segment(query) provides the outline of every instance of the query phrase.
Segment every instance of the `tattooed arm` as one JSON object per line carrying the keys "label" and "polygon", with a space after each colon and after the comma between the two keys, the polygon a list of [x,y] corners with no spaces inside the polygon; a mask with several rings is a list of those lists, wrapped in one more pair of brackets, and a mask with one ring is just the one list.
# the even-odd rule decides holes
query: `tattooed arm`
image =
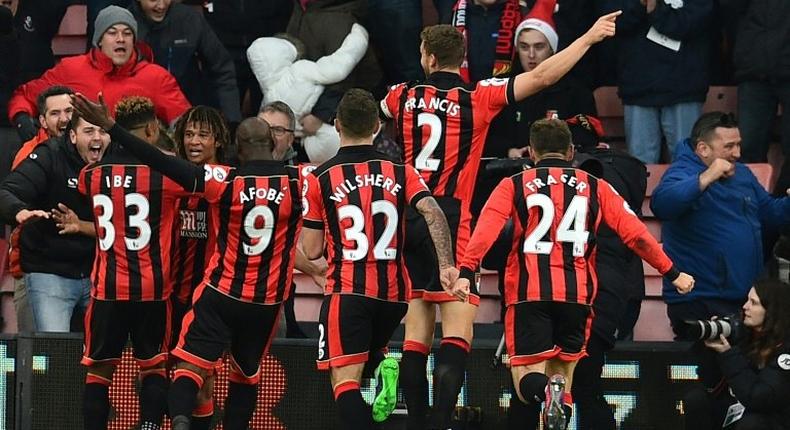
{"label": "tattooed arm", "polygon": [[451,236],[449,227],[445,216],[435,199],[432,197],[424,197],[417,202],[416,208],[424,217],[435,248],[440,270],[440,278],[443,288],[449,293],[451,293],[451,289],[458,277],[458,270],[455,266]]}

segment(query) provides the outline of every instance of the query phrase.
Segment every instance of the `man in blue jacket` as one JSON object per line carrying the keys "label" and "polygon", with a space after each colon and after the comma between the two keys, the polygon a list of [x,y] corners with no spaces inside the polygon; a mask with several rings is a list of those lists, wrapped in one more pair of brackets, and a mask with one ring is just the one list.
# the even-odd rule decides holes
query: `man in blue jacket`
{"label": "man in blue jacket", "polygon": [[[702,320],[717,316],[737,315],[750,289],[763,270],[762,226],[778,226],[790,223],[790,198],[773,198],[760,184],[747,166],[738,162],[741,151],[741,138],[734,116],[718,112],[711,112],[701,115],[694,125],[690,137],[677,146],[674,161],[663,177],[652,197],[651,207],[655,215],[662,220],[662,239],[665,251],[675,263],[695,277],[697,287],[689,294],[680,296],[671,284],[664,283],[663,294],[672,327],[679,339],[689,340],[684,321]],[[710,389],[720,386],[721,376],[713,354],[706,350],[699,341],[693,347],[700,361],[699,375],[703,383]]]}

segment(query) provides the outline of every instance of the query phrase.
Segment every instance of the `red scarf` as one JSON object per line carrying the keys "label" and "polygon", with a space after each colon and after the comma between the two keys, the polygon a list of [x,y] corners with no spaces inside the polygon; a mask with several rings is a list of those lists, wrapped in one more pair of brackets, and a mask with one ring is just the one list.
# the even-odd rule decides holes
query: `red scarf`
{"label": "red scarf", "polygon": [[[495,59],[492,74],[492,76],[500,76],[505,75],[510,72],[513,59],[514,49],[514,32],[521,20],[522,16],[518,0],[506,0],[505,5],[500,18],[500,27],[498,31],[498,36],[496,44]],[[466,26],[467,0],[458,0],[455,5],[453,15],[452,24],[463,34],[466,46],[465,53],[465,57],[460,68],[460,73],[462,77],[466,82],[470,81],[468,61],[468,42]]]}

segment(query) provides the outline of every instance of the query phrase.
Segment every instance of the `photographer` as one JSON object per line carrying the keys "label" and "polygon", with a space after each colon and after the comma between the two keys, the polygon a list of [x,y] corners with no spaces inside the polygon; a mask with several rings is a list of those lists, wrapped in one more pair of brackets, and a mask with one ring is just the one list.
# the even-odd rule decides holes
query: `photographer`
{"label": "photographer", "polygon": [[[739,430],[779,430],[790,429],[790,403],[787,399],[790,395],[790,312],[790,285],[774,280],[758,281],[749,292],[747,301],[743,306],[743,320],[744,332],[738,341],[737,331],[732,331],[728,339],[722,334],[705,341],[706,346],[717,353],[717,360],[733,398],[728,403],[706,396],[690,396],[685,400],[686,428],[693,429],[723,428]],[[737,343],[732,347],[730,342]]]}

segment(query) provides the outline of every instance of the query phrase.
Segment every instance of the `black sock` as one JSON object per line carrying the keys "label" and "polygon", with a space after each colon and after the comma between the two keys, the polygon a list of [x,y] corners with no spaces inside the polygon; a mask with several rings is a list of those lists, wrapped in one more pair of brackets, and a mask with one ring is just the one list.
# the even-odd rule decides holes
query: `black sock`
{"label": "black sock", "polygon": [[169,409],[171,418],[181,416],[190,417],[197,401],[196,397],[200,387],[196,381],[189,377],[177,377],[171,385],[168,400]]}
{"label": "black sock", "polygon": [[109,386],[101,383],[86,383],[84,390],[83,406],[84,426],[84,430],[106,430],[107,424],[110,408],[109,395]]}
{"label": "black sock", "polygon": [[202,416],[192,416],[190,423],[190,430],[209,430],[213,419],[213,413],[212,415]]}
{"label": "black sock", "polygon": [[533,372],[525,375],[519,380],[519,390],[527,403],[522,403],[515,393],[511,401],[511,405],[516,405],[515,413],[519,413],[523,418],[523,424],[520,425],[509,419],[509,425],[511,429],[519,428],[530,429],[537,429],[540,423],[541,407],[546,398],[546,386],[548,383],[548,378],[544,373]]}
{"label": "black sock", "polygon": [[242,384],[234,382],[229,383],[228,395],[225,404],[225,410],[223,422],[223,428],[229,430],[246,430],[254,412],[257,399],[257,389],[258,385]]}
{"label": "black sock", "polygon": [[453,337],[443,339],[437,356],[437,362],[434,371],[434,403],[430,420],[430,428],[446,429],[452,425],[452,416],[456,406],[459,393],[464,381],[466,360],[469,352],[469,345],[464,339]]}
{"label": "black sock", "polygon": [[515,391],[513,391],[508,412],[508,430],[537,430],[540,420],[541,404],[534,402],[526,404],[519,399]]}
{"label": "black sock", "polygon": [[421,352],[410,350],[404,350],[400,364],[399,385],[403,392],[408,411],[407,424],[407,430],[425,430],[427,422],[429,386],[426,373],[427,359],[427,355]]}
{"label": "black sock", "polygon": [[335,401],[338,407],[339,415],[344,429],[363,430],[373,430],[373,423],[371,409],[363,399],[359,388],[359,384],[353,381],[348,381],[338,385],[335,389]]}
{"label": "black sock", "polygon": [[167,397],[168,381],[163,374],[149,374],[142,378],[140,394],[140,418],[142,423],[152,423],[161,426],[163,417],[167,408]]}
{"label": "black sock", "polygon": [[569,425],[572,417],[573,411],[573,406],[568,404],[563,404],[563,408],[566,418],[566,429]]}
{"label": "black sock", "polygon": [[373,378],[376,370],[380,363],[386,358],[384,352],[381,350],[376,350],[374,351],[370,351],[368,360],[365,364],[363,371],[362,378]]}

